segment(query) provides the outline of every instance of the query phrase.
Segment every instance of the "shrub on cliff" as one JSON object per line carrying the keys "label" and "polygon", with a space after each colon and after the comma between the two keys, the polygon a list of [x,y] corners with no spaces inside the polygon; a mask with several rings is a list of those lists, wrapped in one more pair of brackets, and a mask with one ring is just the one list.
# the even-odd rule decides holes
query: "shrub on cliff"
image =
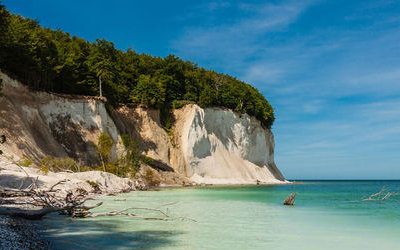
{"label": "shrub on cliff", "polygon": [[125,150],[125,152],[123,156],[119,158],[119,163],[121,170],[120,170],[122,175],[126,175],[130,174],[132,177],[139,170],[140,166],[140,158],[139,143],[136,141],[132,140],[130,136],[125,134],[121,136],[122,142],[124,146]]}
{"label": "shrub on cliff", "polygon": [[79,172],[81,171],[80,166],[76,161],[71,158],[68,157],[64,158],[59,158],[48,155],[45,155],[39,162],[40,169],[43,173],[47,174],[49,171],[56,172]]}
{"label": "shrub on cliff", "polygon": [[121,138],[125,149],[123,154],[118,156],[118,158],[114,159],[112,157],[112,148],[115,142],[114,142],[109,134],[103,132],[98,136],[97,151],[102,166],[93,166],[88,169],[85,168],[85,170],[100,170],[112,173],[118,176],[126,177],[133,176],[139,170],[140,166],[140,158],[139,143],[131,139],[129,135],[122,135]]}
{"label": "shrub on cliff", "polygon": [[114,143],[110,135],[104,132],[101,132],[98,138],[97,151],[97,153],[100,159],[104,173],[105,171],[106,173],[107,169],[114,169],[115,167],[113,166],[114,162],[112,162],[112,157],[111,159],[112,151],[112,147]]}

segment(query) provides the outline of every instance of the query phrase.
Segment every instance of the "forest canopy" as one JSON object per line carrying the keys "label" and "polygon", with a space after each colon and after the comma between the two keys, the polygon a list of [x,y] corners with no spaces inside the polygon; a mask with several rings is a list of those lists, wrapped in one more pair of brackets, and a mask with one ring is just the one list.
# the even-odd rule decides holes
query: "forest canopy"
{"label": "forest canopy", "polygon": [[231,76],[202,68],[191,62],[182,60],[174,55],[169,55],[164,58],[156,57],[146,54],[139,54],[130,49],[123,51],[115,48],[112,42],[98,39],[94,42],[90,42],[62,31],[41,27],[37,21],[10,13],[0,2],[0,69],[5,73],[17,79],[34,90],[41,90],[58,93],[99,96],[101,80],[102,93],[113,106],[124,104],[141,104],[160,109],[179,107],[186,103],[195,103],[203,107],[225,107],[240,113],[246,113],[257,118],[265,127],[270,128],[274,121],[274,113],[272,107],[261,93],[250,85]]}

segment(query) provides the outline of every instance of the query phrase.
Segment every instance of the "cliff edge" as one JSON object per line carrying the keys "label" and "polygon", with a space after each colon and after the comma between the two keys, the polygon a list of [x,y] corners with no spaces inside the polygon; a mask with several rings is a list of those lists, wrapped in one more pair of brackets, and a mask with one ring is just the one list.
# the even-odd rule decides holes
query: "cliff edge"
{"label": "cliff edge", "polygon": [[17,158],[26,157],[39,159],[46,155],[57,157],[70,157],[84,164],[95,164],[99,162],[95,148],[98,136],[102,131],[110,134],[114,142],[112,157],[116,157],[124,151],[120,136],[127,133],[133,139],[139,141],[142,153],[169,167],[178,175],[188,178],[195,183],[214,184],[244,184],[267,183],[284,183],[285,179],[274,163],[274,137],[270,130],[264,128],[258,120],[246,114],[241,115],[226,109],[216,108],[203,109],[193,103],[174,111],[175,121],[172,134],[167,134],[160,122],[160,111],[143,107],[121,107],[109,112],[103,100],[95,97],[59,95],[49,93],[29,91],[25,86],[2,73],[4,97],[0,99],[0,134],[5,134],[8,142],[2,146],[5,155]]}

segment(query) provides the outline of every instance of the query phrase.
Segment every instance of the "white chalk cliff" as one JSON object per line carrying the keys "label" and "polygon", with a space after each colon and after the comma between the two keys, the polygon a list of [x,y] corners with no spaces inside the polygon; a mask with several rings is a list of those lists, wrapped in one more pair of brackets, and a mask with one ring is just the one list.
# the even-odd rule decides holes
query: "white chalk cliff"
{"label": "white chalk cliff", "polygon": [[185,174],[194,181],[200,183],[225,184],[238,184],[260,182],[270,183],[284,180],[282,175],[275,165],[274,160],[274,140],[273,135],[270,130],[263,128],[258,120],[245,114],[240,115],[231,111],[218,108],[209,108],[203,109],[196,105],[188,105],[178,112],[177,127],[179,126],[181,150],[185,165]]}
{"label": "white chalk cliff", "polygon": [[209,184],[235,184],[278,183],[286,182],[274,162],[274,138],[270,130],[263,128],[258,120],[247,115],[240,115],[227,109],[215,108],[203,109],[196,105],[191,104],[174,111],[175,123],[172,136],[167,134],[160,124],[160,115],[158,110],[147,109],[143,107],[122,107],[109,113],[101,99],[92,97],[58,95],[47,93],[30,91],[23,85],[2,73],[4,97],[0,99],[0,134],[5,134],[8,142],[1,146],[6,155],[18,158],[24,156],[39,159],[45,155],[52,155],[56,157],[71,157],[86,165],[98,162],[95,150],[98,135],[102,131],[109,133],[116,144],[113,150],[115,158],[123,149],[120,140],[120,134],[128,134],[134,139],[139,141],[143,153],[171,167],[176,173],[190,178],[193,182]]}

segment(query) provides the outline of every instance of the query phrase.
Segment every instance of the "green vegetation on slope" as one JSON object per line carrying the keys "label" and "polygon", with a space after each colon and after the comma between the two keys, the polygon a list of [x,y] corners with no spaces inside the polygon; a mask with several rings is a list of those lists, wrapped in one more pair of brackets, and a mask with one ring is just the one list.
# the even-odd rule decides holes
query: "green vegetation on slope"
{"label": "green vegetation on slope", "polygon": [[164,58],[151,56],[146,54],[139,54],[132,50],[122,51],[115,48],[113,43],[105,40],[97,40],[92,43],[64,32],[41,27],[37,21],[17,15],[12,14],[0,4],[0,69],[35,90],[42,90],[60,93],[87,95],[98,95],[102,92],[111,104],[143,104],[153,108],[170,109],[189,102],[196,103],[203,107],[210,107],[214,106],[230,108],[240,113],[246,113],[257,118],[265,127],[270,128],[274,120],[273,109],[266,99],[253,87],[230,76],[201,68],[189,61],[184,61],[173,55]]}

